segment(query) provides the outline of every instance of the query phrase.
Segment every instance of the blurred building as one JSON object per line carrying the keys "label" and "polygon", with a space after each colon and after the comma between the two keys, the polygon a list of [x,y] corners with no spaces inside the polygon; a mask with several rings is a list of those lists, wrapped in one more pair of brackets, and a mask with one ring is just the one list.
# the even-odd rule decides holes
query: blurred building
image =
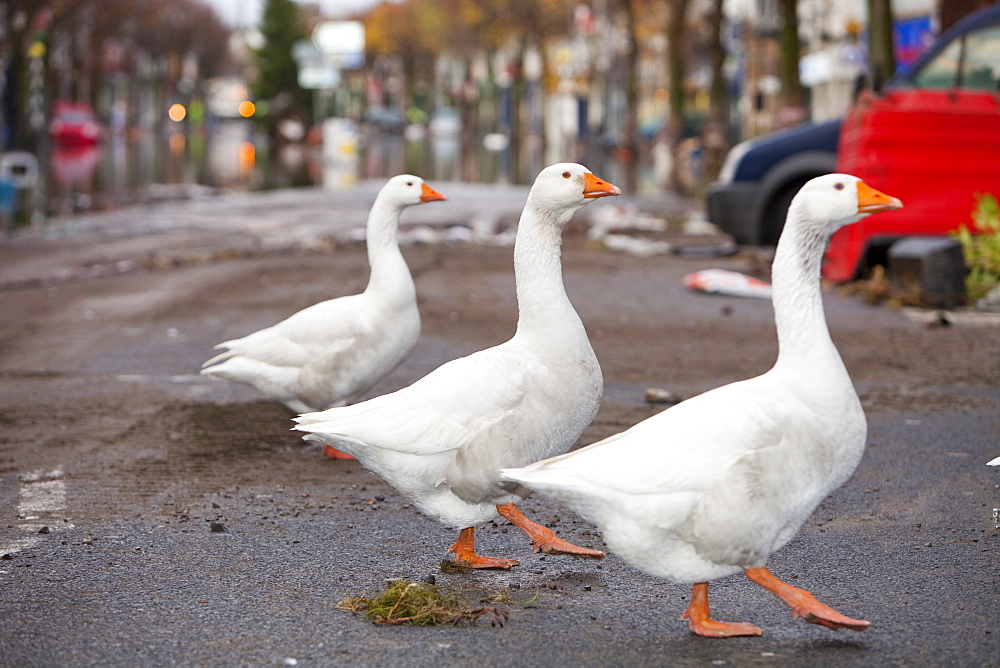
{"label": "blurred building", "polygon": [[[867,76],[868,4],[867,0],[798,0],[799,33],[801,42],[800,78],[807,92],[809,118],[816,121],[835,119],[843,115],[851,101],[861,78]],[[733,60],[730,66],[730,89],[735,95],[735,115],[741,137],[754,136],[788,124],[779,106],[780,82],[777,73],[779,14],[776,0],[733,0],[727,4],[729,24],[728,49]],[[905,67],[930,44],[939,32],[939,6],[935,0],[893,0],[895,54],[898,67]]]}

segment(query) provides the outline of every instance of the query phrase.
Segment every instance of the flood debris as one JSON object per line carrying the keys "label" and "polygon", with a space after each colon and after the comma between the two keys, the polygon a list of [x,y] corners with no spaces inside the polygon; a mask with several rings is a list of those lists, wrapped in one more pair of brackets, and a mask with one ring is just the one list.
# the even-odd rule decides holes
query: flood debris
{"label": "flood debris", "polygon": [[644,398],[647,403],[654,404],[674,405],[680,403],[685,398],[678,393],[666,388],[654,387],[649,387],[644,392]]}
{"label": "flood debris", "polygon": [[673,250],[671,244],[665,241],[621,234],[606,234],[601,239],[604,247],[610,250],[626,252],[639,257],[650,257],[654,255],[667,254]]}
{"label": "flood debris", "polygon": [[976,308],[981,311],[1000,312],[1000,285],[996,285],[982,297],[976,301]]}
{"label": "flood debris", "polygon": [[860,297],[863,302],[870,305],[879,305],[884,304],[892,308],[902,308],[910,306],[918,306],[920,302],[918,291],[910,290],[901,290],[894,286],[890,280],[884,265],[875,265],[867,277],[848,283],[839,286],[837,291],[844,295]]}
{"label": "flood debris", "polygon": [[619,233],[627,231],[641,231],[657,233],[665,232],[668,228],[668,222],[665,218],[651,215],[639,211],[635,206],[626,204],[615,204],[596,208],[590,215],[590,227],[586,235],[592,240],[599,240],[613,233]]}
{"label": "flood debris", "polygon": [[432,625],[460,625],[464,623],[474,624],[482,617],[487,617],[493,627],[502,627],[509,618],[509,611],[494,605],[482,605],[486,603],[511,603],[509,593],[502,587],[500,593],[491,594],[475,589],[448,590],[432,583],[400,579],[389,581],[385,589],[370,597],[360,596],[350,596],[337,603],[336,609],[357,613],[362,612],[374,624],[427,626]]}
{"label": "flood debris", "polygon": [[771,285],[765,281],[737,272],[720,269],[707,269],[686,274],[683,279],[684,285],[690,289],[707,293],[731,296],[770,299],[772,295]]}

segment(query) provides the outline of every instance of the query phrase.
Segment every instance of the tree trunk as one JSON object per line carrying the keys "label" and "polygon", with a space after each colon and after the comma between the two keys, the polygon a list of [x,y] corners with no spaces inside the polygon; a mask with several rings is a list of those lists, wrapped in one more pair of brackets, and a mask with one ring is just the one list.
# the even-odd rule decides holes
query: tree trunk
{"label": "tree trunk", "polygon": [[668,30],[668,58],[670,126],[671,139],[675,143],[679,140],[682,132],[685,107],[684,84],[685,64],[683,36],[684,32],[684,23],[689,0],[670,0],[672,10]]}
{"label": "tree trunk", "polygon": [[670,0],[671,13],[668,29],[667,67],[669,80],[669,115],[666,130],[666,135],[672,157],[671,174],[672,187],[680,189],[682,182],[680,175],[681,163],[678,149],[683,136],[684,127],[685,101],[684,80],[685,70],[684,43],[683,39],[685,19],[689,0]]}
{"label": "tree trunk", "polygon": [[624,79],[623,83],[625,108],[620,148],[635,156],[638,144],[638,130],[637,115],[638,111],[636,77],[636,65],[638,50],[636,31],[636,9],[634,5],[634,0],[622,0],[621,9],[626,21],[626,35],[628,42],[627,51],[623,57],[622,69],[624,73]]}
{"label": "tree trunk", "polygon": [[702,139],[705,158],[705,177],[708,182],[716,179],[721,168],[721,164],[728,147],[726,130],[727,124],[727,102],[725,82],[723,69],[725,57],[725,53],[721,38],[724,0],[713,0],[713,7],[708,17],[710,26],[708,46],[711,71],[711,82],[709,92],[709,109],[708,118],[702,132]]}
{"label": "tree trunk", "polygon": [[780,55],[781,105],[784,118],[782,124],[786,124],[790,121],[805,120],[805,97],[799,74],[799,63],[801,48],[798,31],[797,0],[781,0],[782,21],[780,31]]}
{"label": "tree trunk", "polygon": [[893,49],[893,18],[890,0],[867,0],[869,19],[869,64],[872,80],[872,85],[875,90],[879,90],[884,82],[895,73],[895,59]]}

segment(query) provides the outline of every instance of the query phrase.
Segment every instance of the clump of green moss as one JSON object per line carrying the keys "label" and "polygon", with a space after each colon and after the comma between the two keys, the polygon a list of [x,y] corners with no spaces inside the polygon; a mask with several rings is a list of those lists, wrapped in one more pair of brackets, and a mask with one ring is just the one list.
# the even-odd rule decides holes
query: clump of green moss
{"label": "clump of green moss", "polygon": [[[492,626],[503,626],[510,615],[507,610],[493,606],[478,605],[484,602],[482,593],[473,590],[457,591],[447,591],[434,584],[404,580],[394,580],[389,582],[386,588],[371,597],[354,596],[346,598],[337,605],[337,609],[363,613],[375,624],[406,625],[459,625],[463,623],[475,623],[481,616],[489,617]],[[495,596],[487,602],[499,602],[510,598],[503,596]]]}

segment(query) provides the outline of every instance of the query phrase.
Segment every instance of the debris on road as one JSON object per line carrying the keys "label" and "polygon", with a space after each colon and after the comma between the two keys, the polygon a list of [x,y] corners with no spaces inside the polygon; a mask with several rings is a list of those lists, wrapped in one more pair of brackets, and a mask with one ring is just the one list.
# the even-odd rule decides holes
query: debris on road
{"label": "debris on road", "polygon": [[666,404],[673,405],[683,401],[683,397],[679,394],[671,390],[664,388],[651,387],[646,389],[644,393],[644,398],[647,403],[654,404]]}
{"label": "debris on road", "polygon": [[683,279],[685,286],[692,290],[721,295],[770,299],[772,295],[772,289],[769,283],[741,273],[719,269],[708,269],[687,274]]}
{"label": "debris on road", "polygon": [[470,600],[474,598],[481,602],[499,602],[500,598],[507,599],[505,593],[490,595],[478,590],[469,589],[457,591],[448,591],[435,584],[400,579],[389,581],[386,588],[371,597],[353,596],[344,599],[337,604],[336,608],[353,612],[364,612],[366,617],[376,624],[425,626],[430,625],[457,625],[467,622],[474,624],[481,616],[490,616],[491,626],[502,627],[509,618],[509,611],[495,606],[484,606],[474,607]]}

